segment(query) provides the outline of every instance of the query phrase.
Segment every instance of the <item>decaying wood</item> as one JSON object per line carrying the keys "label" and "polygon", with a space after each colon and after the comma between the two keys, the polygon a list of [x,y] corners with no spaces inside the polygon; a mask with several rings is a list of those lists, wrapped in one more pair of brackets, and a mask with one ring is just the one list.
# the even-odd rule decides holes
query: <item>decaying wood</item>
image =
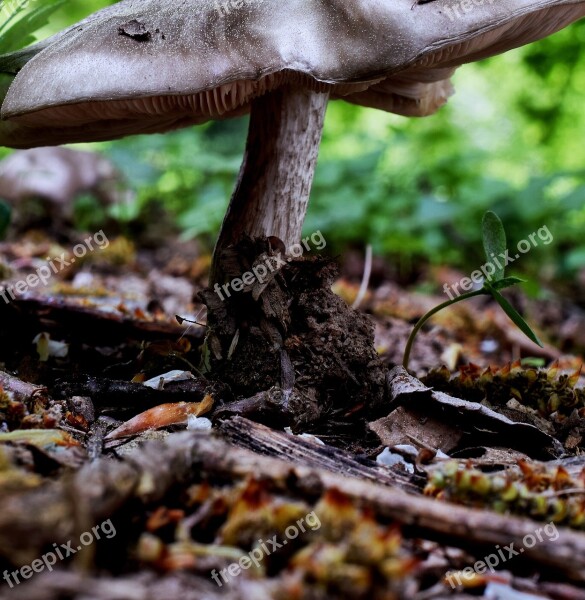
{"label": "decaying wood", "polygon": [[182,335],[193,340],[202,340],[205,334],[205,328],[186,328],[174,323],[138,319],[135,315],[129,315],[101,310],[97,307],[82,305],[66,298],[36,296],[19,297],[9,304],[0,303],[0,317],[6,326],[16,326],[20,323],[26,323],[26,327],[53,333],[65,332],[69,337],[73,331],[87,343],[112,345],[121,340],[133,339],[144,340],[154,340],[164,338],[175,339]]}
{"label": "decaying wood", "polygon": [[[277,600],[283,596],[278,590],[279,582],[275,580],[264,579],[255,581],[242,577],[233,579],[228,588],[224,585],[221,589],[215,584],[198,575],[183,572],[162,576],[149,572],[143,572],[138,575],[111,577],[92,577],[73,572],[58,570],[52,573],[40,575],[13,590],[9,600],[55,600],[68,597],[74,600],[160,600],[164,598],[171,600]],[[478,597],[460,593],[445,595],[443,586],[441,593],[437,590],[432,594],[419,593],[408,600],[473,600]],[[583,600],[582,596],[557,595],[558,600]],[[0,599],[5,600],[1,594]]]}
{"label": "decaying wood", "polygon": [[322,446],[299,437],[290,435],[240,417],[235,417],[220,424],[219,429],[224,439],[235,445],[245,448],[259,454],[282,459],[294,465],[300,465],[334,472],[348,477],[352,477],[396,487],[412,493],[420,493],[421,487],[416,485],[416,478],[396,470],[392,470],[379,466],[372,461],[359,462],[353,455],[331,446]]}
{"label": "decaying wood", "polygon": [[0,386],[4,391],[11,392],[16,400],[21,402],[25,402],[36,396],[41,396],[46,398],[47,390],[44,386],[38,386],[25,382],[10,374],[0,370]]}
{"label": "decaying wood", "polygon": [[[383,485],[304,465],[296,465],[284,460],[263,456],[229,444],[216,434],[187,432],[169,436],[165,441],[148,443],[121,462],[101,459],[83,468],[70,479],[54,482],[34,491],[15,494],[3,500],[0,515],[0,556],[10,556],[12,563],[25,564],[36,558],[45,544],[71,539],[77,532],[78,525],[71,519],[71,502],[82,503],[85,523],[99,523],[131,500],[145,502],[161,499],[172,484],[190,482],[195,474],[236,480],[252,476],[265,480],[277,491],[300,495],[308,494],[312,496],[332,488],[339,490],[358,504],[373,509],[379,516],[394,520],[408,527],[411,533],[480,551],[484,548],[488,554],[496,543],[503,547],[513,543],[516,548],[523,546],[523,538],[542,527],[540,523],[528,519],[498,515],[491,512],[452,505]],[[559,537],[554,542],[545,540],[531,548],[526,547],[522,558],[563,573],[568,580],[585,582],[585,534],[558,527]]]}
{"label": "decaying wood", "polygon": [[[252,473],[259,477],[269,477],[275,482],[295,479],[301,492],[305,483],[308,487],[307,491],[314,491],[316,485],[320,485],[323,489],[336,488],[361,505],[373,508],[376,513],[413,528],[422,536],[446,540],[455,545],[459,544],[469,547],[501,545],[523,546],[523,538],[541,528],[541,524],[530,519],[499,515],[491,511],[466,508],[407,493],[401,490],[309,467],[293,465],[281,460],[261,456],[227,445],[219,438],[211,438],[207,444],[201,444],[197,457],[200,468],[228,476],[242,477]],[[585,582],[585,535],[563,528],[559,528],[559,538],[553,542],[544,541],[531,548],[526,548],[522,557],[563,572],[569,579]]]}
{"label": "decaying wood", "polygon": [[[9,558],[11,563],[18,565],[27,564],[42,555],[42,548],[57,543],[64,543],[83,532],[88,524],[95,525],[106,519],[131,498],[139,483],[139,473],[131,464],[102,459],[82,468],[72,477],[49,482],[41,487],[32,491],[0,495],[0,556]],[[83,506],[84,524],[77,523],[74,517]]]}

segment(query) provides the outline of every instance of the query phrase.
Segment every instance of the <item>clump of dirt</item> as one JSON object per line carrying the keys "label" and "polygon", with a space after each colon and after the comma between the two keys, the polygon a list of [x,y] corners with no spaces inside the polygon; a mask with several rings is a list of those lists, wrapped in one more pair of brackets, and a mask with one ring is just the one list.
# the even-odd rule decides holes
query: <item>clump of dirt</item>
{"label": "clump of dirt", "polygon": [[320,257],[294,259],[283,254],[280,240],[271,239],[248,239],[225,251],[222,257],[223,282],[199,294],[208,308],[209,331],[204,352],[205,365],[213,377],[229,385],[236,397],[247,398],[272,388],[279,388],[279,410],[294,429],[306,428],[328,420],[339,422],[356,421],[356,415],[364,415],[382,404],[385,396],[385,368],[374,349],[374,327],[369,317],[353,310],[331,291],[332,284],[338,275],[338,267],[332,260]]}

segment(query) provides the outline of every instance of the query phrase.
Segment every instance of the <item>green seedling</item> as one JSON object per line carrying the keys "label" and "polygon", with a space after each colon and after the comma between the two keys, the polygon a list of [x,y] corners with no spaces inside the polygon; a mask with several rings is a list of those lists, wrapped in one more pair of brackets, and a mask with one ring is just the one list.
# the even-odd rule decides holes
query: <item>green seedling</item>
{"label": "green seedling", "polygon": [[[523,318],[513,307],[499,291],[526,281],[516,277],[505,277],[505,267],[500,267],[493,274],[484,281],[483,287],[479,290],[469,292],[441,304],[426,313],[416,324],[407,342],[404,354],[403,363],[404,368],[408,369],[410,355],[416,335],[427,321],[438,312],[461,301],[482,295],[491,295],[518,328],[532,341],[542,347],[542,343]],[[492,263],[492,257],[504,255],[506,251],[506,236],[502,222],[494,212],[489,211],[484,214],[482,222],[482,231],[484,251],[488,262]]]}

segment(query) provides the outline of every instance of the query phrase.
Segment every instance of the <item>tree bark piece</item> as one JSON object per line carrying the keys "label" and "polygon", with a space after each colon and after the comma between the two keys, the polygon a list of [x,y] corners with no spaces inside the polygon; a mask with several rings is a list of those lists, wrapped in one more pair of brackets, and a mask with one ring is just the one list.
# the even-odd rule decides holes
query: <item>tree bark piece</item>
{"label": "tree bark piece", "polygon": [[[404,430],[413,429],[413,424],[418,421],[422,424],[425,419],[432,418],[430,429],[437,432],[440,423],[446,424],[443,440],[449,445],[437,448],[449,453],[460,444],[464,433],[472,439],[474,445],[492,445],[515,449],[537,459],[546,460],[563,456],[564,450],[560,442],[540,429],[529,423],[516,422],[478,402],[467,401],[427,387],[417,379],[411,376],[403,367],[397,366],[388,373],[387,378],[391,408],[402,406],[405,411],[395,416],[393,411],[390,415],[371,424],[371,428],[379,435],[383,443],[390,445],[401,443],[408,443],[408,439],[401,440],[392,435],[392,428],[397,429],[395,421],[398,416],[404,417]],[[451,429],[451,440],[447,433]]]}
{"label": "tree bark piece", "polygon": [[417,478],[398,471],[379,466],[372,461],[359,462],[353,455],[332,446],[322,446],[297,436],[278,431],[240,417],[235,417],[220,424],[219,430],[223,438],[230,443],[247,449],[255,453],[284,460],[294,465],[301,465],[333,472],[346,476],[397,487],[411,493],[419,493],[425,481],[419,481],[417,487]]}

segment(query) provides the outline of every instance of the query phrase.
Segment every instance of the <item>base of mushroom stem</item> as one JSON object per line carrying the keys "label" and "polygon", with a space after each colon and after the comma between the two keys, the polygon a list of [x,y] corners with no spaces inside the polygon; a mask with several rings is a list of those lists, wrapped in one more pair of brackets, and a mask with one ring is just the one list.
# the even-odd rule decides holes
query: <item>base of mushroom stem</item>
{"label": "base of mushroom stem", "polygon": [[295,259],[283,256],[280,240],[264,239],[245,240],[223,251],[219,260],[224,278],[199,294],[208,309],[208,330],[202,362],[211,377],[229,385],[235,397],[252,399],[241,411],[273,425],[287,423],[295,430],[308,429],[325,421],[352,422],[383,405],[385,396],[385,368],[374,348],[374,327],[369,317],[352,309],[330,289],[338,274],[337,265],[329,259],[318,257]]}

